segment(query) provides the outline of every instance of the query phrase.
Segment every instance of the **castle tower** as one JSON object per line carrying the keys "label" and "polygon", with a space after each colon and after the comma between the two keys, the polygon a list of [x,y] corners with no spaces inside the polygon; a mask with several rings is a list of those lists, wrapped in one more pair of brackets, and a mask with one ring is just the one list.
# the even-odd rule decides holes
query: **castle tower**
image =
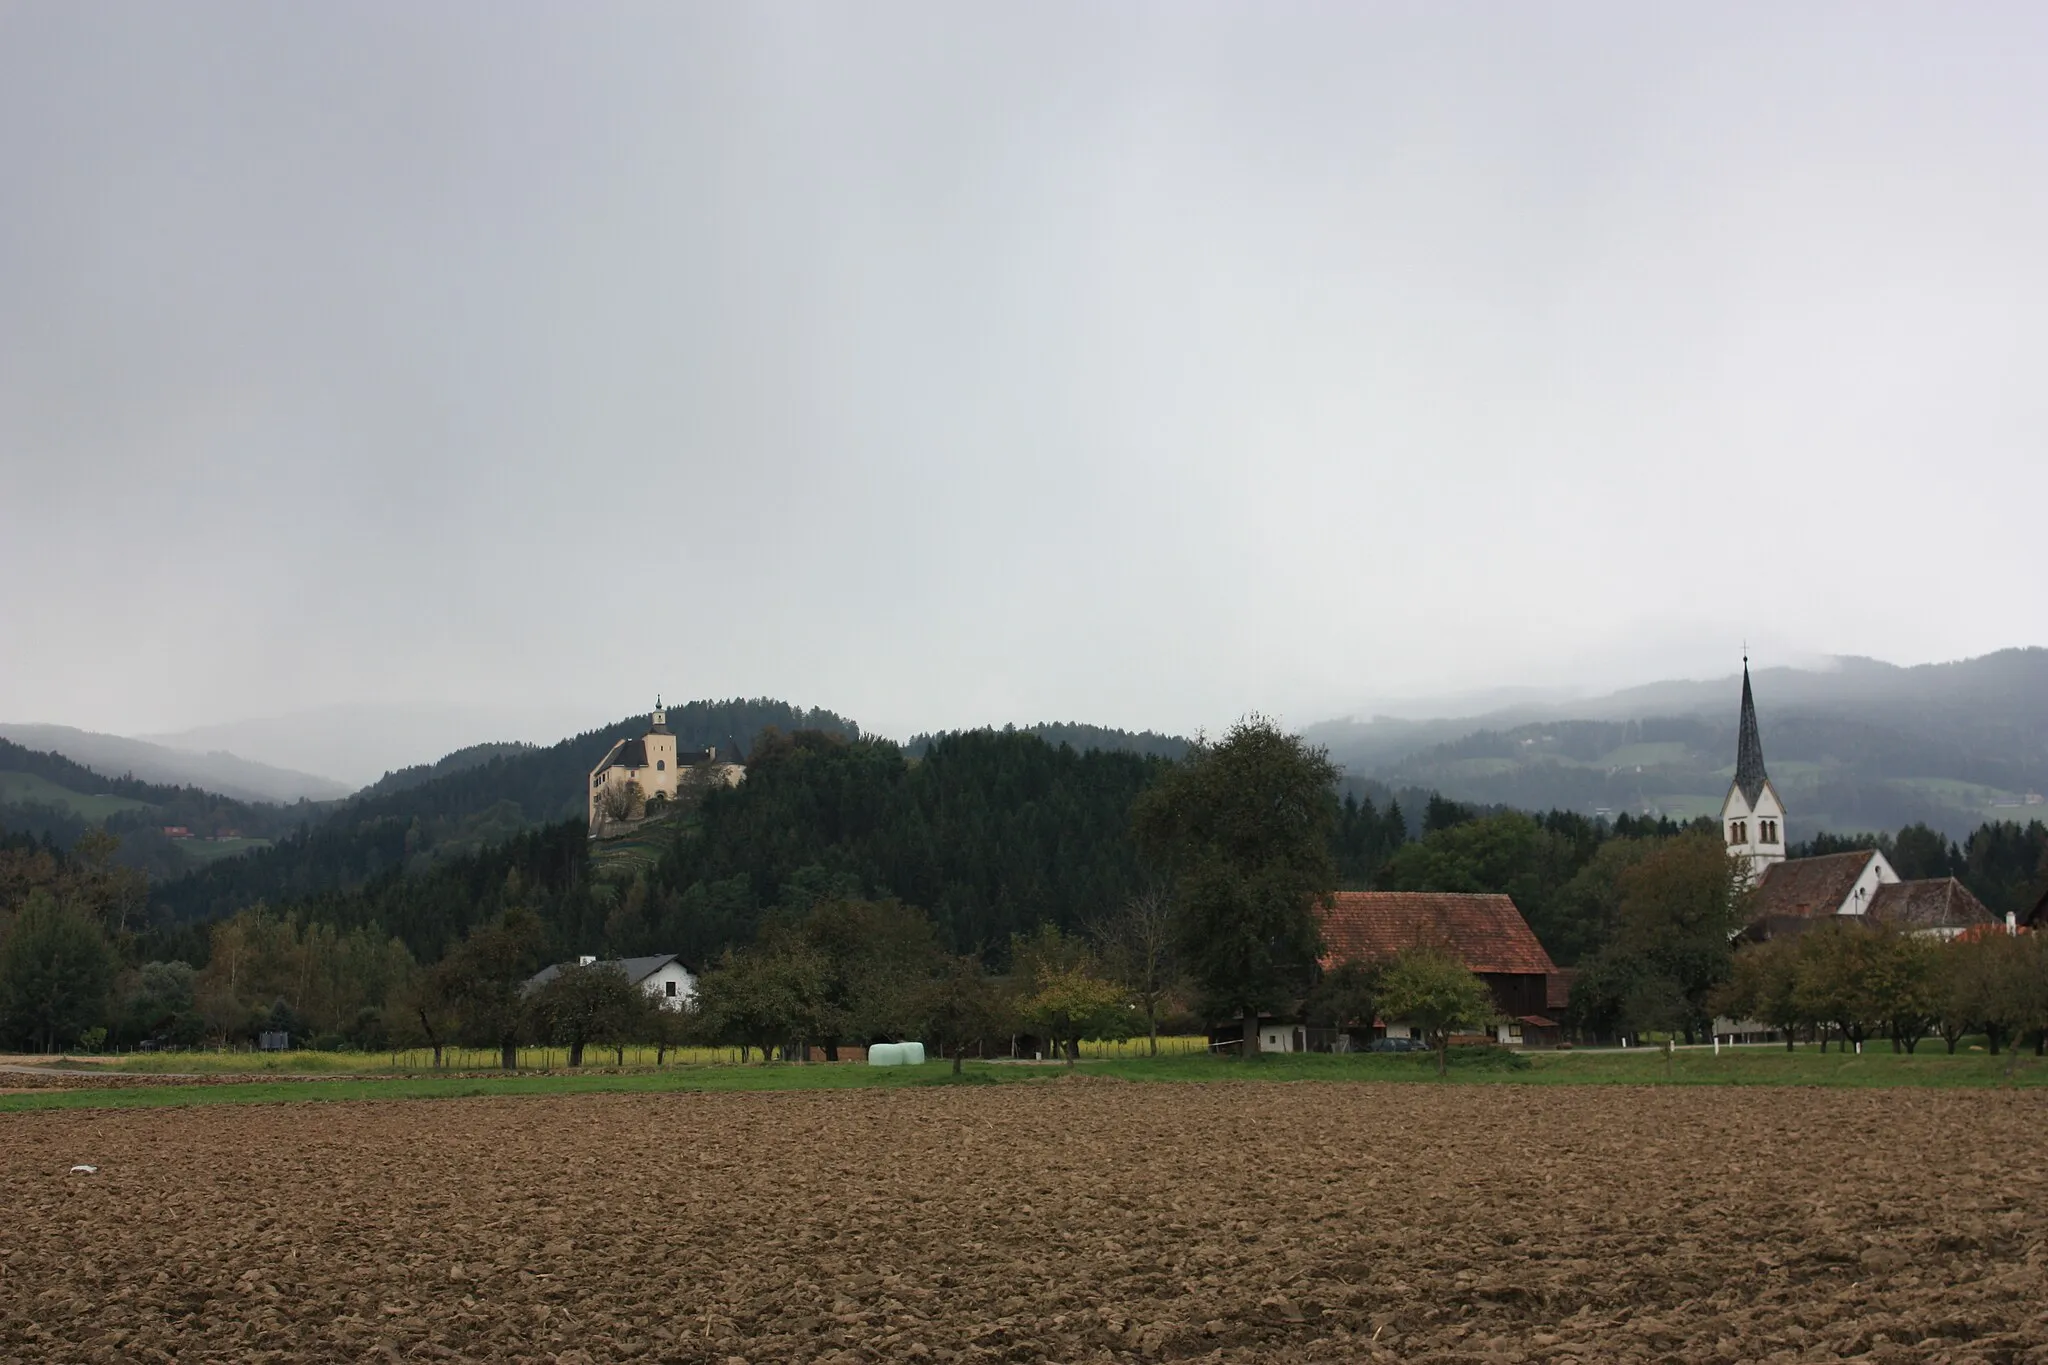
{"label": "castle tower", "polygon": [[1768,866],[1785,859],[1784,809],[1765,768],[1747,661],[1745,654],[1736,765],[1733,778],[1721,815],[1725,842],[1731,854],[1745,858],[1752,881]]}

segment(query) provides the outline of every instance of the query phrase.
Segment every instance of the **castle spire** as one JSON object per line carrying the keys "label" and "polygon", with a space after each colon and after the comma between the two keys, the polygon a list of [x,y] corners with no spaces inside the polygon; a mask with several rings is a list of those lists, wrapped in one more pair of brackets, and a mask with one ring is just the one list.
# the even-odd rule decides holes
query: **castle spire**
{"label": "castle spire", "polygon": [[1734,781],[1748,803],[1754,807],[1767,778],[1752,692],[1747,658],[1745,652],[1738,743],[1738,752]]}

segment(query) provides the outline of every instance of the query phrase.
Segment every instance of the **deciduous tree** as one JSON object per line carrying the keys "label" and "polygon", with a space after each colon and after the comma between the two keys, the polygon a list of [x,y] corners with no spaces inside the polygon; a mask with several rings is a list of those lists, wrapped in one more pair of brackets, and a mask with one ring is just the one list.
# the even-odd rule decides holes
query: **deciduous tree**
{"label": "deciduous tree", "polygon": [[1179,916],[1182,957],[1211,1014],[1243,1020],[1243,1055],[1255,1056],[1260,1011],[1288,1008],[1307,987],[1322,946],[1319,917],[1338,881],[1330,842],[1337,811],[1333,785],[1337,774],[1326,753],[1255,715],[1240,722],[1219,743],[1197,742],[1184,760],[1136,802],[1133,829],[1149,861],[1169,878]]}
{"label": "deciduous tree", "polygon": [[1440,1076],[1446,1071],[1450,1035],[1486,1027],[1496,1016],[1495,1002],[1486,984],[1449,953],[1434,947],[1417,947],[1402,951],[1388,962],[1379,976],[1379,1009],[1384,1018],[1412,1020],[1435,1053]]}

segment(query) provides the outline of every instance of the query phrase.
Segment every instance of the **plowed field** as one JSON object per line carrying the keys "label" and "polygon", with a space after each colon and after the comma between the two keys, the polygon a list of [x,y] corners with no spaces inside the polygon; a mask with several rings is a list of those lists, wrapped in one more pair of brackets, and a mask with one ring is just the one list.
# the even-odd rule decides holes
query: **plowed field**
{"label": "plowed field", "polygon": [[921,1090],[496,1099],[0,1115],[0,1355],[10,1359],[939,1360],[1511,1361],[2048,1360],[2048,1183],[2040,1157],[2048,1096],[1973,1092],[1284,1085],[1149,1085],[1069,1081]]}

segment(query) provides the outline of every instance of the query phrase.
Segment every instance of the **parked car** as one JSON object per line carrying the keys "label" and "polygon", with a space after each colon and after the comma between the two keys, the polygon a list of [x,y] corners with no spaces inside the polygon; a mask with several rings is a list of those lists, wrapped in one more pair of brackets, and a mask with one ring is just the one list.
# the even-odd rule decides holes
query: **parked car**
{"label": "parked car", "polygon": [[1428,1051],[1428,1046],[1423,1040],[1410,1037],[1384,1037],[1373,1041],[1369,1046],[1370,1051],[1384,1053],[1394,1053]]}

